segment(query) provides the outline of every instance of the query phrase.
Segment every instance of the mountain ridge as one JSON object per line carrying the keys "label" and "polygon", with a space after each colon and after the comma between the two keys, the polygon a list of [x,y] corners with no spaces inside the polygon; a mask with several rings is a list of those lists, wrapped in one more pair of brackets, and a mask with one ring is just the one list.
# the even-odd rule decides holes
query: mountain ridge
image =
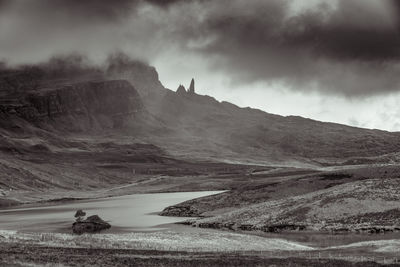
{"label": "mountain ridge", "polygon": [[[126,118],[117,122],[114,117],[105,124],[107,129],[117,128],[112,134],[117,135],[130,133],[146,142],[156,144],[177,156],[196,159],[233,162],[245,162],[261,164],[309,164],[319,166],[375,161],[380,162],[397,162],[397,153],[400,149],[400,133],[371,129],[367,129],[330,122],[323,122],[298,116],[283,116],[248,107],[243,108],[226,101],[218,101],[210,96],[197,94],[195,90],[194,79],[190,82],[189,91],[184,90],[183,86],[176,92],[166,88],[161,84],[157,71],[146,64],[117,56],[103,68],[94,68],[68,61],[55,64],[44,64],[14,71],[2,71],[0,86],[0,92],[3,97],[0,107],[3,113],[7,113],[7,106],[14,106],[12,95],[19,94],[26,98],[30,95],[39,96],[60,87],[66,92],[79,84],[86,84],[95,88],[105,87],[96,102],[103,103],[98,108],[112,109],[122,105],[129,109],[125,97],[132,93],[138,102],[143,111],[139,116]],[[113,81],[133,87],[117,94]],[[9,93],[8,102],[6,90],[10,91],[10,84],[17,92]],[[114,94],[114,103],[105,101]],[[89,94],[85,105],[92,105]],[[101,109],[93,110],[96,114],[101,117]],[[108,91],[114,91],[107,97]],[[57,95],[53,98],[57,101]],[[29,123],[29,119],[24,119]]]}

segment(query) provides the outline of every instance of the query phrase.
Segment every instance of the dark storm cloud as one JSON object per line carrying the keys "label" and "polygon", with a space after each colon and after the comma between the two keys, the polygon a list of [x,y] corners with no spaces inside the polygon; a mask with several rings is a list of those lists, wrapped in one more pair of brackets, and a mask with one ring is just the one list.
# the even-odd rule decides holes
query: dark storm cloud
{"label": "dark storm cloud", "polygon": [[11,2],[11,0],[0,0],[0,8],[4,8],[5,6]]}
{"label": "dark storm cloud", "polygon": [[[136,15],[137,7],[144,1],[138,0],[114,0],[110,1],[94,0],[33,0],[29,1],[17,0],[8,1],[0,0],[0,60],[7,60],[13,63],[31,63],[45,60],[54,55],[74,53],[87,54],[92,57],[98,57],[111,51],[118,50],[123,43],[123,32],[128,26],[124,26],[130,19]],[[143,35],[145,30],[141,29]],[[139,40],[143,38],[135,38]]]}
{"label": "dark storm cloud", "polygon": [[[137,6],[144,3],[149,3],[158,6],[165,7],[185,0],[36,0],[35,6],[46,11],[56,11],[56,13],[62,13],[80,18],[99,20],[111,21],[124,19],[126,16],[131,15]],[[10,1],[8,0],[0,0],[1,5],[1,1]]]}
{"label": "dark storm cloud", "polygon": [[[237,1],[225,2],[225,4],[215,5],[206,21],[201,24],[203,35],[214,36],[216,40],[198,50],[204,54],[219,56],[215,66],[227,70],[236,78],[236,82],[269,81],[274,80],[284,82],[292,88],[301,90],[314,89],[336,94],[344,94],[350,96],[368,94],[376,94],[400,89],[399,76],[400,45],[399,24],[399,1],[383,1],[339,0],[337,6],[332,7],[324,3],[295,15],[288,14],[289,1],[251,1],[253,5]],[[199,38],[195,36],[188,36],[192,38]],[[240,8],[245,11],[239,12]]]}
{"label": "dark storm cloud", "polygon": [[[22,61],[24,56],[32,61],[40,57],[47,57],[55,53],[79,52],[97,55],[123,50],[129,54],[150,61],[161,54],[170,53],[171,46],[180,52],[176,57],[188,54],[197,56],[198,62],[211,62],[211,66],[236,83],[269,82],[273,81],[280,82],[294,90],[316,90],[325,93],[353,96],[373,95],[400,90],[400,0],[320,0],[319,4],[310,5],[308,0],[247,0],[119,0],[109,1],[87,0],[56,0],[14,1],[0,0],[0,9],[3,14],[0,18],[0,57]],[[293,8],[294,2],[305,3],[304,8]]]}
{"label": "dark storm cloud", "polygon": [[[165,7],[169,6],[173,4],[185,1],[185,0],[142,0],[145,2],[146,2],[160,6]],[[186,0],[187,1],[192,1],[190,0]]]}
{"label": "dark storm cloud", "polygon": [[82,17],[84,16],[90,19],[97,19],[97,18],[111,21],[116,20],[120,18],[130,14],[135,4],[135,1],[129,0],[115,0],[109,1],[87,0],[42,0],[42,5],[49,9],[57,10],[61,10],[65,11],[68,15]]}
{"label": "dark storm cloud", "polygon": [[[369,12],[361,13],[358,5],[353,2],[343,0],[339,2],[338,10],[334,11],[326,17],[314,11],[291,19],[285,25],[279,25],[282,29],[283,43],[292,48],[311,48],[315,54],[338,60],[359,60],[363,61],[388,60],[398,60],[400,56],[400,42],[399,29],[395,23],[392,25],[381,25],[379,21],[380,18]],[[378,21],[378,23],[369,23],[371,19]]]}
{"label": "dark storm cloud", "polygon": [[137,4],[138,1],[132,0],[116,0],[110,1],[88,0],[49,0],[23,1],[16,0],[16,6],[23,5],[22,9],[27,10],[34,15],[43,15],[43,18],[60,16],[69,18],[71,23],[74,23],[77,19],[79,23],[83,20],[104,21],[116,21],[120,20],[126,16],[130,15]]}

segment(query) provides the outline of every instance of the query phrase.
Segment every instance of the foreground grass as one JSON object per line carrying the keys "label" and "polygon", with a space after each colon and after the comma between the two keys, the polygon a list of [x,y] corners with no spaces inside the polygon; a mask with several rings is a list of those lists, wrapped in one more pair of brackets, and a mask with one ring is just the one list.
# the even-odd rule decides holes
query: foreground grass
{"label": "foreground grass", "polygon": [[[270,257],[268,254],[258,253],[259,254],[239,252],[234,253],[222,252],[195,252],[169,251],[139,250],[120,249],[78,248],[52,247],[14,243],[0,243],[0,266],[322,266],[363,267],[382,266],[383,264],[370,261],[354,262],[338,259],[303,257],[296,257],[296,253],[288,257]],[[386,266],[400,266],[393,263]]]}
{"label": "foreground grass", "polygon": [[225,232],[188,232],[182,233],[173,231],[151,232],[142,233],[138,232],[123,234],[86,234],[78,236],[77,235],[54,233],[21,233],[13,231],[0,231],[0,241],[4,243],[12,243],[42,245],[57,247],[76,247],[91,248],[114,249],[142,249],[172,251],[218,251],[222,252],[241,251],[310,251],[314,248],[298,243],[276,238],[267,238],[249,235]]}
{"label": "foreground grass", "polygon": [[277,238],[267,238],[259,236],[218,231],[184,232],[169,231],[117,234],[108,234],[78,235],[55,233],[22,233],[14,231],[0,231],[0,266],[7,266],[16,264],[11,266],[54,266],[86,266],[90,265],[99,266],[124,266],[128,265],[153,266],[261,266],[269,265],[282,266],[379,266],[383,264],[390,264],[394,266],[400,261],[398,254],[400,247],[400,240],[386,240],[362,242],[341,246],[321,248],[308,246],[304,244]]}

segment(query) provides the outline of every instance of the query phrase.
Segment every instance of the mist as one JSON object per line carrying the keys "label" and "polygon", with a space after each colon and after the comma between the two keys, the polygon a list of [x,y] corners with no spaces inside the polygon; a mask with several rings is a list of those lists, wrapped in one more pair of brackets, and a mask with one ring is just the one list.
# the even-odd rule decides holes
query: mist
{"label": "mist", "polygon": [[[193,0],[189,1],[122,0],[118,1],[68,1],[64,0],[12,1],[2,0],[0,4],[0,59],[10,65],[31,64],[46,61],[54,56],[74,54],[84,55],[92,64],[103,64],[111,54],[122,51],[132,58],[154,65],[159,72],[161,83],[174,90],[181,83],[187,83],[194,76],[200,92],[215,96],[221,100],[228,100],[243,106],[251,105],[273,113],[287,114],[293,112],[297,115],[345,123],[358,121],[360,125],[394,130],[396,123],[382,124],[377,114],[385,111],[382,103],[398,96],[400,81],[400,68],[399,3],[394,0],[373,1],[345,0],[327,1],[321,0],[309,1],[253,0],[244,2],[236,0],[230,1]],[[364,111],[359,109],[372,101],[376,110],[375,119],[369,122],[351,119],[347,114],[340,115],[335,108],[337,101],[346,110],[359,110],[361,118]],[[280,98],[280,107],[273,106],[272,96]],[[298,102],[297,109],[293,109],[290,102]],[[320,116],[328,108],[330,115]],[[264,99],[263,104],[251,99]],[[311,113],[309,105],[316,106]]]}

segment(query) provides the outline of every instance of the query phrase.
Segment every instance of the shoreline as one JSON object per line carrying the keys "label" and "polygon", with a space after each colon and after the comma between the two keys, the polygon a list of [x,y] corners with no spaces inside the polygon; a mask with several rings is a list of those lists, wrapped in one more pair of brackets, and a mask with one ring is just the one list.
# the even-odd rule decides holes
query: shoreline
{"label": "shoreline", "polygon": [[[52,262],[49,251],[67,259],[73,250],[89,256],[77,258],[75,263],[79,266],[91,264],[108,265],[123,253],[126,263],[139,258],[143,260],[143,265],[148,263],[157,264],[154,260],[156,253],[163,254],[157,258],[157,262],[161,264],[202,266],[218,263],[226,266],[230,263],[227,259],[235,259],[242,264],[274,264],[278,266],[287,266],[287,264],[296,264],[300,266],[320,266],[322,262],[334,266],[354,266],[359,263],[371,265],[357,265],[361,266],[378,266],[382,263],[397,263],[400,250],[400,236],[393,239],[381,239],[382,235],[358,234],[361,240],[323,246],[316,242],[302,238],[302,236],[340,236],[318,231],[308,232],[259,233],[252,231],[236,231],[185,226],[179,223],[157,225],[157,227],[169,226],[162,230],[144,231],[136,230],[120,231],[119,226],[113,226],[112,230],[117,230],[79,236],[68,233],[34,233],[26,231],[0,231],[0,247],[10,255],[4,258],[14,264],[13,259],[8,257],[17,254],[22,248],[28,250],[18,257],[18,262],[26,263],[33,262],[37,264]],[[121,195],[80,199],[67,199],[36,202],[28,204],[31,208],[36,207],[54,206],[82,201],[91,201],[142,194],[159,194],[152,192],[145,193],[130,193]],[[96,251],[106,255],[99,263],[93,255]],[[362,240],[365,236],[372,237],[372,240]],[[182,253],[186,253],[186,257],[181,258]]]}
{"label": "shoreline", "polygon": [[[31,208],[40,207],[55,206],[63,204],[68,204],[83,201],[95,201],[103,199],[108,199],[112,198],[128,196],[133,195],[141,195],[156,194],[179,193],[184,193],[207,192],[218,192],[214,194],[217,194],[225,192],[230,190],[200,190],[194,191],[196,190],[180,191],[167,191],[159,190],[161,191],[147,192],[132,192],[128,191],[120,193],[105,195],[101,195],[102,193],[100,191],[99,195],[90,197],[69,197],[53,198],[44,200],[40,200],[29,202],[22,202],[11,205],[5,206],[0,206],[0,211],[10,210],[22,208]],[[87,194],[92,194],[97,192],[95,191],[81,192],[82,195]]]}

